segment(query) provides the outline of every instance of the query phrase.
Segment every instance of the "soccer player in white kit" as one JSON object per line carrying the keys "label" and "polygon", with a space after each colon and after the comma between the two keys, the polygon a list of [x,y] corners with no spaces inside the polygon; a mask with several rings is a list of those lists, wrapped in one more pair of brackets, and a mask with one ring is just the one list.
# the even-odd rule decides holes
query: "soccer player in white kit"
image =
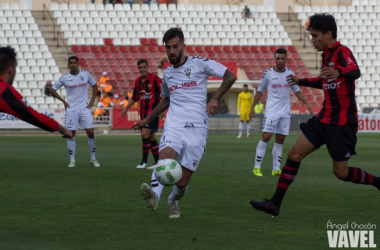
{"label": "soccer player in white kit", "polygon": [[[206,147],[206,143],[208,132],[208,113],[214,114],[217,110],[219,100],[230,88],[236,80],[236,76],[224,66],[214,61],[205,58],[186,56],[184,52],[186,48],[183,32],[180,28],[171,28],[164,34],[163,41],[168,57],[172,65],[168,69],[164,70],[163,79],[161,90],[162,99],[159,105],[144,119],[134,125],[134,129],[140,129],[168,108],[170,109],[167,114],[163,133],[161,137],[159,152],[159,159],[174,159],[178,156],[178,162],[181,164],[183,172],[181,180],[174,186],[168,199],[169,213],[169,218],[180,218],[180,212],[178,206],[178,201],[186,194],[191,176],[196,171]],[[152,177],[152,190],[146,182],[141,185],[141,194],[145,200],[149,210],[156,210],[163,186],[158,183],[153,172]],[[207,105],[207,79],[211,76],[216,76],[224,79],[220,87],[214,94]]]}
{"label": "soccer player in white kit", "polygon": [[[71,56],[68,60],[68,66],[70,70],[69,72],[61,76],[53,86],[50,91],[56,98],[63,102],[66,110],[65,125],[73,134],[73,139],[67,139],[67,146],[70,158],[70,162],[68,167],[75,167],[75,151],[76,147],[75,136],[78,126],[86,131],[88,138],[88,145],[90,152],[90,164],[96,167],[101,167],[95,156],[95,151],[96,151],[94,130],[93,119],[91,113],[91,109],[94,103],[98,87],[95,80],[89,72],[85,70],[79,70],[79,59],[75,56]],[[65,87],[67,95],[67,103],[56,91],[63,86]],[[89,103],[88,100],[87,83],[93,88],[91,100]]]}
{"label": "soccer player in white kit", "polygon": [[285,138],[289,133],[290,127],[290,102],[289,97],[290,87],[300,101],[306,104],[308,110],[312,115],[312,108],[302,93],[297,85],[291,85],[287,83],[286,77],[290,74],[295,74],[292,70],[285,67],[287,59],[287,50],[280,48],[275,51],[275,60],[276,66],[270,68],[265,71],[254,98],[250,113],[250,117],[253,118],[255,114],[254,108],[260,99],[264,91],[268,88],[268,94],[266,106],[266,110],[262,126],[262,137],[257,146],[256,150],[255,165],[253,171],[252,171],[255,176],[262,177],[261,166],[266,150],[267,144],[274,133],[275,135],[275,141],[272,152],[273,162],[272,176],[280,175],[281,171],[280,167],[282,156],[283,145]]}

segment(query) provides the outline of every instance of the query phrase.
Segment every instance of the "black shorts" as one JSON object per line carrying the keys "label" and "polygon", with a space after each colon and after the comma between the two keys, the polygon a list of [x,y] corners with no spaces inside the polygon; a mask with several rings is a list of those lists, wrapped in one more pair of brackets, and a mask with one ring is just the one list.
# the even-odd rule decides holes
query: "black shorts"
{"label": "black shorts", "polygon": [[157,132],[158,130],[159,123],[159,119],[158,117],[156,118],[149,123],[144,126],[144,128],[150,129],[153,132]]}
{"label": "black shorts", "polygon": [[358,124],[339,125],[335,125],[327,124],[320,122],[317,116],[309,119],[306,123],[301,123],[300,128],[305,136],[314,147],[318,149],[320,147],[325,144],[331,157],[335,161],[345,161],[349,160],[351,156],[356,154],[355,149],[356,144],[357,140],[356,134],[358,129]]}

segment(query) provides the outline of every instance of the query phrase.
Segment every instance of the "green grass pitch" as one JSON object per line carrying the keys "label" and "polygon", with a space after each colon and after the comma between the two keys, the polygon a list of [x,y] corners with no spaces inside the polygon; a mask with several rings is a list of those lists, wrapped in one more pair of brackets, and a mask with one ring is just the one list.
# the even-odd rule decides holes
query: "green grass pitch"
{"label": "green grass pitch", "polygon": [[[172,189],[165,187],[157,212],[146,211],[144,202],[139,193],[139,188],[142,182],[150,183],[151,170],[134,169],[141,159],[141,138],[137,135],[97,135],[97,158],[101,164],[101,168],[93,168],[90,163],[86,136],[77,136],[76,168],[68,168],[69,159],[66,147],[66,141],[58,136],[0,136],[1,159],[0,170],[0,249],[202,249],[328,249],[326,226],[329,219],[334,224],[350,222],[376,224],[378,228],[375,232],[375,241],[380,247],[380,194],[377,188],[340,181],[332,174],[332,162],[324,146],[303,161],[298,175],[285,197],[279,217],[273,218],[252,208],[248,203],[252,199],[270,198],[274,191],[278,177],[269,176],[271,172],[273,137],[268,146],[262,168],[263,178],[253,177],[252,172],[255,149],[261,134],[256,134],[251,138],[236,139],[236,134],[210,134],[206,152],[190,183],[188,193],[180,202],[181,219],[168,219],[167,197]],[[379,134],[358,134],[357,155],[350,160],[350,165],[360,167],[372,174],[380,176]],[[288,151],[299,134],[293,134],[286,138],[283,154],[283,165]],[[151,153],[148,161],[152,163]]]}

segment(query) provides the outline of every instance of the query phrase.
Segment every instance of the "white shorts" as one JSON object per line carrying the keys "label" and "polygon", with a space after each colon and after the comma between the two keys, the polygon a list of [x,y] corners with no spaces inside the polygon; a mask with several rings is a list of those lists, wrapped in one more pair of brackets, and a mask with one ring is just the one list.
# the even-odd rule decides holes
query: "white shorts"
{"label": "white shorts", "polygon": [[268,132],[274,134],[289,135],[290,125],[290,117],[272,116],[264,116],[264,118],[262,128],[262,132]]}
{"label": "white shorts", "polygon": [[87,129],[94,128],[92,115],[91,114],[91,110],[86,108],[85,109],[77,110],[70,110],[66,111],[65,120],[65,127],[70,130],[75,132],[78,128],[79,125],[81,129]]}
{"label": "white shorts", "polygon": [[178,162],[184,167],[192,171],[196,171],[206,147],[206,144],[208,132],[208,128],[197,128],[186,127],[182,128],[172,128],[164,129],[160,142],[159,151],[160,151],[167,147],[171,148],[177,152]]}

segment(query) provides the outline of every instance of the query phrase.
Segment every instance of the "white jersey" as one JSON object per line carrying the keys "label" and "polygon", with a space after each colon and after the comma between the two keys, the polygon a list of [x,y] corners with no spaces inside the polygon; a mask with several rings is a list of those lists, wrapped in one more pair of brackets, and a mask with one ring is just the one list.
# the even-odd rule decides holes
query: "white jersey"
{"label": "white jersey", "polygon": [[88,105],[88,97],[87,84],[93,86],[97,83],[89,72],[85,70],[79,70],[79,72],[77,75],[73,75],[69,72],[61,76],[57,81],[52,87],[56,91],[63,86],[65,87],[67,95],[67,101],[70,106],[69,110],[80,110],[86,108]]}
{"label": "white jersey", "polygon": [[170,106],[166,117],[165,128],[176,127],[203,127],[208,128],[208,117],[206,112],[207,102],[207,83],[208,77],[213,76],[223,78],[227,68],[221,64],[215,61],[200,57],[193,57],[189,56],[184,64],[177,68],[171,66],[164,70],[161,91],[161,95],[165,97],[170,97]]}
{"label": "white jersey", "polygon": [[290,102],[289,97],[290,87],[295,94],[299,91],[299,87],[296,85],[289,86],[291,85],[287,83],[286,77],[291,74],[295,75],[291,69],[285,68],[285,72],[276,72],[273,67],[265,71],[262,78],[257,91],[263,93],[268,87],[268,94],[267,98],[265,115],[276,116],[290,116]]}

